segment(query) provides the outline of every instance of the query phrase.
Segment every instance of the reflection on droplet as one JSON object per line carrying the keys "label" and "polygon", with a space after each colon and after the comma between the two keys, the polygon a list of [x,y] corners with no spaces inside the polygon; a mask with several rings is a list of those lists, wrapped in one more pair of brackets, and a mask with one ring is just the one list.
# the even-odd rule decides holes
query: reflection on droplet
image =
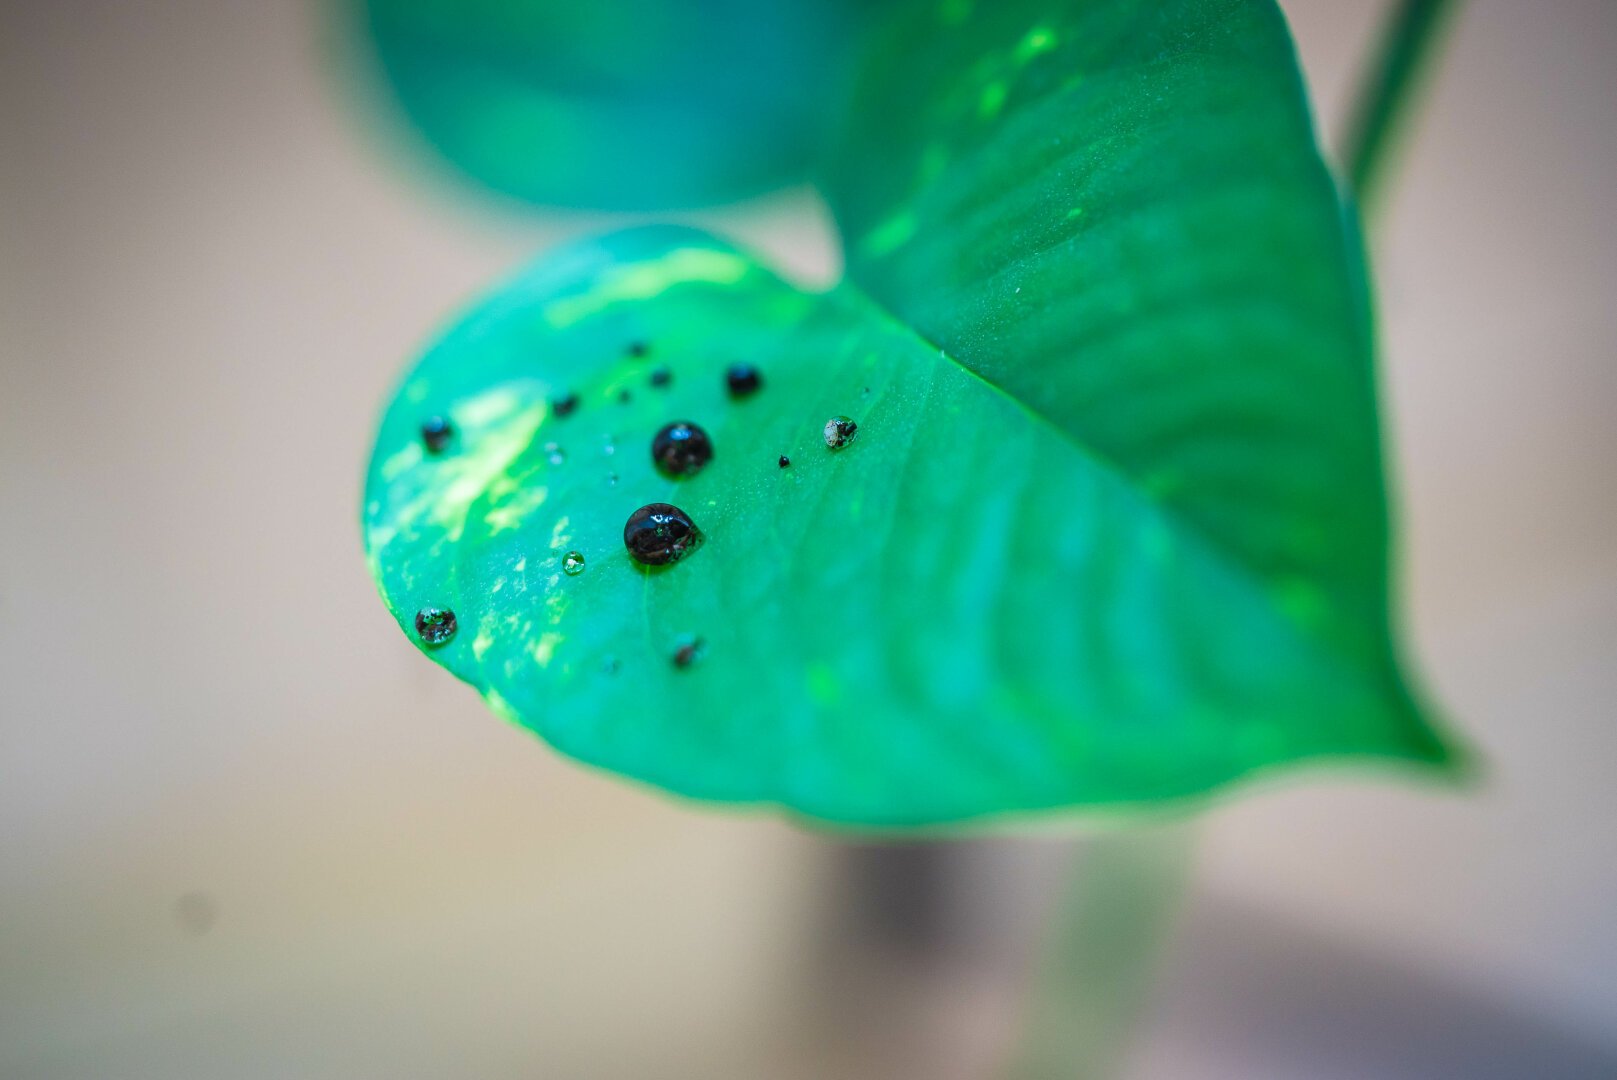
{"label": "reflection on droplet", "polygon": [[671,382],[671,370],[666,366],[660,366],[652,371],[649,382],[653,387],[665,387]]}
{"label": "reflection on droplet", "polygon": [[666,474],[672,476],[694,476],[713,458],[712,443],[703,429],[690,421],[676,421],[663,427],[654,438],[652,446],[652,457],[657,466]]}
{"label": "reflection on droplet", "polygon": [[548,460],[551,465],[560,465],[565,462],[566,458],[565,452],[556,442],[546,442],[543,448]]}
{"label": "reflection on droplet", "polygon": [[826,422],[823,433],[826,446],[834,450],[844,448],[855,439],[858,429],[857,424],[851,419],[845,416],[835,416]]}
{"label": "reflection on droplet", "polygon": [[664,565],[677,562],[697,546],[701,538],[700,531],[692,519],[680,508],[665,503],[653,503],[641,507],[630,516],[624,528],[624,543],[634,560],[646,565]]}
{"label": "reflection on droplet", "polygon": [[560,419],[568,416],[575,411],[579,403],[579,396],[572,391],[563,396],[552,400],[551,405],[552,413]]}
{"label": "reflection on droplet", "polygon": [[420,431],[423,442],[428,452],[435,454],[441,453],[453,438],[454,428],[448,420],[441,416],[432,416],[422,422]]}
{"label": "reflection on droplet", "polygon": [[428,646],[439,646],[450,640],[456,632],[458,625],[455,613],[447,608],[422,607],[415,616],[414,625],[419,638]]}
{"label": "reflection on droplet", "polygon": [[756,367],[748,363],[736,363],[729,366],[726,372],[726,386],[731,397],[738,398],[749,396],[761,388],[761,375]]}
{"label": "reflection on droplet", "polygon": [[564,572],[570,576],[576,576],[584,572],[586,560],[581,552],[574,550],[566,553],[563,558],[562,565]]}
{"label": "reflection on droplet", "polygon": [[781,454],[778,459],[778,464],[780,468],[787,468],[790,464],[790,460],[787,455]]}
{"label": "reflection on droplet", "polygon": [[671,659],[677,668],[687,668],[693,665],[705,652],[705,644],[701,638],[692,638],[678,645]]}

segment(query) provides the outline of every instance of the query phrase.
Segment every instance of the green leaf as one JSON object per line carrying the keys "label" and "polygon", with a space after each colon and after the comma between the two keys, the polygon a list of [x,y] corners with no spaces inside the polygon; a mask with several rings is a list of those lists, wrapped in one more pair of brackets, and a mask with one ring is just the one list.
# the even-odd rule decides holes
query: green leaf
{"label": "green leaf", "polygon": [[[405,382],[382,424],[366,495],[366,544],[386,600],[408,634],[418,608],[453,607],[461,632],[428,652],[510,717],[577,758],[696,798],[778,804],[817,819],[866,825],[915,825],[1045,807],[1140,803],[1193,794],[1278,763],[1353,755],[1442,765],[1451,754],[1422,718],[1400,673],[1388,623],[1385,498],[1380,477],[1365,289],[1356,240],[1315,149],[1285,29],[1268,2],[1079,5],[1018,3],[914,7],[870,62],[827,189],[849,241],[849,282],[824,295],[803,294],[727,246],[682,229],[629,232],[559,252],[494,294],[432,348]],[[674,566],[642,568],[623,549],[624,520],[652,501],[682,506],[702,528],[706,543]],[[717,452],[699,475],[671,481],[654,470],[648,447],[657,428],[679,418],[705,426]],[[757,365],[766,383],[757,395],[731,401],[722,374],[735,361]],[[447,415],[457,434],[438,456],[422,449],[420,424]],[[859,422],[856,442],[831,451],[820,430],[836,414]],[[560,569],[572,549],[588,560],[581,576]],[[547,404],[577,393],[567,416]]]}
{"label": "green leaf", "polygon": [[571,4],[553,0],[347,0],[363,6],[362,25],[394,96],[414,125],[444,156],[469,175],[502,192],[540,203],[615,209],[650,209],[721,202],[804,177],[824,132],[828,89],[838,84],[861,5],[854,0],[770,0],[620,0]]}

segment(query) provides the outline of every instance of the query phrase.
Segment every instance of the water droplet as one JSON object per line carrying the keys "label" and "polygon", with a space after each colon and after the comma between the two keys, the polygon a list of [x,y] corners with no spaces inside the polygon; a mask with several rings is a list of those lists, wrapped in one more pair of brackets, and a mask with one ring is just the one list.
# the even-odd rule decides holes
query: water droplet
{"label": "water droplet", "polygon": [[458,627],[457,619],[453,611],[443,608],[423,607],[416,614],[414,623],[417,634],[427,646],[439,646],[450,640],[455,634]]}
{"label": "water droplet", "polygon": [[781,454],[778,459],[778,464],[780,468],[787,468],[790,464],[790,460],[787,455]]}
{"label": "water droplet", "polygon": [[612,436],[606,436],[603,443],[603,454],[607,456],[611,456],[615,454],[616,450],[615,441]]}
{"label": "water droplet", "polygon": [[649,346],[644,341],[635,341],[627,344],[626,351],[629,356],[636,358],[644,358],[649,352]]}
{"label": "water droplet", "polygon": [[439,454],[447,447],[454,435],[454,428],[448,420],[441,416],[432,416],[422,422],[420,431],[423,442],[428,453]]}
{"label": "water droplet", "polygon": [[579,403],[579,396],[574,392],[570,392],[565,395],[551,400],[551,410],[554,416],[561,418],[567,417],[575,411]]}
{"label": "water droplet", "polygon": [[663,565],[677,562],[696,547],[702,536],[694,522],[682,509],[666,503],[653,503],[641,507],[630,516],[624,528],[624,542],[632,557],[638,562],[648,565]]}
{"label": "water droplet", "polygon": [[627,405],[631,402],[631,393],[628,388],[624,388],[619,391],[617,399],[619,403]]}
{"label": "water droplet", "polygon": [[575,576],[584,572],[586,560],[582,553],[575,550],[566,553],[563,558],[562,565],[564,572],[570,576]]}
{"label": "water droplet", "polygon": [[756,367],[748,363],[736,363],[729,366],[726,372],[726,385],[731,398],[740,398],[748,396],[759,390],[762,384],[761,374]]}
{"label": "water droplet", "polygon": [[620,669],[620,663],[617,657],[609,655],[603,659],[601,667],[602,672],[607,675],[616,675]]}
{"label": "water droplet", "polygon": [[835,416],[826,422],[823,433],[826,446],[834,450],[845,447],[855,440],[858,429],[857,424],[851,419],[845,416]]}
{"label": "water droplet", "polygon": [[617,473],[608,473],[606,479],[608,486],[615,486],[618,482],[619,478]]}
{"label": "water droplet", "polygon": [[705,644],[701,638],[692,638],[680,644],[676,649],[673,655],[672,660],[675,666],[681,668],[687,668],[693,665],[705,652]]}
{"label": "water droplet", "polygon": [[660,366],[652,371],[649,382],[653,387],[666,387],[671,381],[672,372],[667,366]]}
{"label": "water droplet", "polygon": [[671,476],[693,476],[709,463],[713,455],[712,445],[705,431],[694,423],[687,421],[676,421],[664,426],[655,436],[652,445],[652,459],[664,473]]}
{"label": "water droplet", "polygon": [[547,442],[543,448],[548,460],[551,465],[560,465],[564,463],[566,459],[566,453],[556,442]]}

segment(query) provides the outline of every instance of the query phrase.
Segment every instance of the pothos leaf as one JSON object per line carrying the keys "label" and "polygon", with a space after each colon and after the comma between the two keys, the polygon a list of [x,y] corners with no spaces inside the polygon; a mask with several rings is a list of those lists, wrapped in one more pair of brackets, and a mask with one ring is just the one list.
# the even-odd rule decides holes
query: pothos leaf
{"label": "pothos leaf", "polygon": [[555,0],[348,0],[362,10],[358,17],[394,97],[421,134],[462,171],[496,190],[538,203],[611,209],[652,209],[722,202],[804,177],[825,133],[824,99],[845,73],[848,41],[866,13],[860,0],[618,0],[578,3]]}
{"label": "pothos leaf", "polygon": [[[420,609],[453,609],[459,633],[428,651],[510,717],[576,757],[698,798],[779,804],[821,820],[906,826],[1045,807],[1143,802],[1199,792],[1275,763],[1350,754],[1444,764],[1450,753],[1422,719],[1399,673],[1387,620],[1385,508],[1377,456],[1367,315],[1355,241],[1314,148],[1288,42],[1272,4],[1250,1],[1050,5],[1016,2],[914,7],[893,32],[907,47],[874,51],[828,190],[849,239],[849,282],[823,295],[802,294],[728,246],[682,230],[628,232],[560,252],[494,294],[426,354],[383,419],[367,491],[366,543],[386,600],[408,633]],[[624,550],[625,519],[651,502],[681,506],[705,540],[677,564],[647,569]],[[699,474],[670,480],[651,461],[652,436],[674,419],[701,424],[716,450]],[[724,372],[742,361],[762,372],[762,389],[733,399]],[[857,438],[832,450],[821,429],[837,415],[857,421]],[[453,434],[426,447],[420,425],[437,415]]]}

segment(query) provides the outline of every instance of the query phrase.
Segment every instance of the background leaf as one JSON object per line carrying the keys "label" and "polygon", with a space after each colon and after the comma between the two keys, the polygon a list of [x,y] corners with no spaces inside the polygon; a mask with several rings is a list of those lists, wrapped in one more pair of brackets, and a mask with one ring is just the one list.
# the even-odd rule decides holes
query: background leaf
{"label": "background leaf", "polygon": [[817,151],[845,68],[848,46],[868,6],[851,0],[684,0],[619,0],[597,3],[564,3],[557,0],[350,0],[392,91],[410,120],[444,156],[469,175],[499,191],[544,204],[611,209],[653,209],[721,202],[805,177]]}

